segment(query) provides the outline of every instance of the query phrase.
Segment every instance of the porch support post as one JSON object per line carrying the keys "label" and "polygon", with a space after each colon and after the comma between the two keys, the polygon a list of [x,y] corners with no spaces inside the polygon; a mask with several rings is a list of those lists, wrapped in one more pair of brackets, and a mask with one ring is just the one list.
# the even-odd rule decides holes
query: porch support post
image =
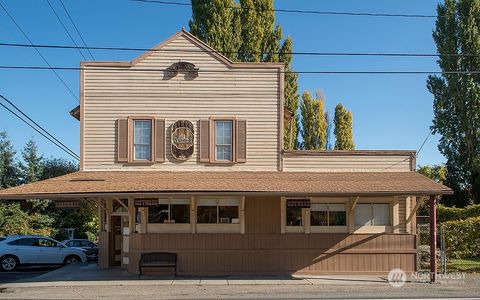
{"label": "porch support post", "polygon": [[429,200],[430,200],[430,283],[437,283],[437,270],[436,253],[437,239],[436,206],[436,197],[432,195]]}

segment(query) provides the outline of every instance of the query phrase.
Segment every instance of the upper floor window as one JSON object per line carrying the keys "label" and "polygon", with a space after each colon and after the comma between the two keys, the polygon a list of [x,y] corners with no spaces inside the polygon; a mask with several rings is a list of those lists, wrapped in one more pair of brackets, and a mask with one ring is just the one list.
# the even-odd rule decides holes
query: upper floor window
{"label": "upper floor window", "polygon": [[363,204],[357,204],[355,208],[355,226],[387,226],[391,225],[390,216],[390,204],[386,203],[367,203]]}
{"label": "upper floor window", "polygon": [[233,161],[233,120],[215,120],[215,161]]}
{"label": "upper floor window", "polygon": [[152,120],[133,120],[133,136],[134,134],[133,140],[133,144],[134,160],[143,160],[148,161],[152,160]]}

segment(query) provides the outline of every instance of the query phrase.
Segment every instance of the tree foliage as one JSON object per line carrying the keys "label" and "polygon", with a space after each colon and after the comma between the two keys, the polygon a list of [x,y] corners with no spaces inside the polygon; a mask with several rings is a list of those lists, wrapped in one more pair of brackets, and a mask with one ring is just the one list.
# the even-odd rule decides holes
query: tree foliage
{"label": "tree foliage", "polygon": [[23,160],[19,163],[20,179],[21,183],[30,183],[38,181],[40,179],[43,172],[43,157],[38,154],[38,148],[35,141],[31,138],[24,147],[22,151],[22,156]]}
{"label": "tree foliage", "polygon": [[15,155],[16,153],[6,132],[2,131],[0,134],[0,189],[2,189],[18,185],[19,184],[18,171],[18,166],[15,160]]}
{"label": "tree foliage", "polygon": [[[189,22],[190,32],[233,61],[254,62],[285,62],[285,72],[284,76],[285,80],[284,90],[285,98],[285,107],[294,114],[291,126],[286,126],[284,130],[284,149],[294,149],[297,143],[298,127],[298,119],[297,115],[298,105],[298,75],[291,69],[293,44],[291,37],[283,38],[281,25],[275,25],[275,20],[273,0],[240,0],[238,4],[233,0],[192,0],[192,17]],[[290,136],[295,136],[292,142]]]}
{"label": "tree foliage", "polygon": [[422,166],[419,166],[417,172],[439,183],[444,183],[446,180],[446,176],[447,170],[445,166],[443,165],[426,165]]}
{"label": "tree foliage", "polygon": [[[471,203],[480,203],[480,77],[476,75],[450,74],[445,73],[440,76],[428,76],[427,87],[434,97],[434,116],[432,128],[433,132],[441,135],[438,147],[440,151],[447,159],[446,166],[447,170],[446,184],[454,190],[454,195],[443,197],[451,202],[461,206]],[[433,38],[436,44],[438,53],[444,54],[439,56],[438,63],[443,72],[460,71],[467,72],[480,70],[480,18],[480,0],[445,0],[444,4],[439,4],[437,8],[438,17],[436,23],[436,28],[433,33]],[[450,54],[470,54],[465,56]]]}
{"label": "tree foliage", "polygon": [[340,102],[335,109],[334,121],[335,129],[334,127],[335,143],[335,150],[354,150],[355,146],[353,140],[353,118],[352,113],[346,110]]}
{"label": "tree foliage", "polygon": [[327,133],[328,123],[326,114],[324,110],[324,97],[321,93],[317,93],[315,100],[306,90],[302,97],[301,110],[302,120],[301,118],[302,128],[301,132],[303,141],[302,145],[302,149],[309,150],[325,150],[327,143]]}

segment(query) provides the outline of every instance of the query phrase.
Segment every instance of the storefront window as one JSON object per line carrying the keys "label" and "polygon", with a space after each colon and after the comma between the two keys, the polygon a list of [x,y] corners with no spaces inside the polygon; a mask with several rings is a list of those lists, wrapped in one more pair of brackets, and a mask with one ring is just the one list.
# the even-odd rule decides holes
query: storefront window
{"label": "storefront window", "polygon": [[224,224],[239,223],[239,201],[234,199],[221,199],[217,200],[213,199],[199,199],[197,203],[197,223],[204,223],[215,224],[220,223]]}
{"label": "storefront window", "polygon": [[303,226],[302,213],[302,208],[298,207],[287,207],[286,210],[286,225],[289,226]]}
{"label": "storefront window", "polygon": [[310,218],[311,226],[346,226],[346,204],[312,204],[310,211]]}
{"label": "storefront window", "polygon": [[148,223],[172,224],[173,223],[190,223],[190,204],[189,200],[185,199],[159,199],[159,206],[153,206],[148,208]]}
{"label": "storefront window", "polygon": [[366,204],[357,204],[355,208],[355,226],[387,226],[391,225],[390,216],[390,204],[386,203],[370,203]]}

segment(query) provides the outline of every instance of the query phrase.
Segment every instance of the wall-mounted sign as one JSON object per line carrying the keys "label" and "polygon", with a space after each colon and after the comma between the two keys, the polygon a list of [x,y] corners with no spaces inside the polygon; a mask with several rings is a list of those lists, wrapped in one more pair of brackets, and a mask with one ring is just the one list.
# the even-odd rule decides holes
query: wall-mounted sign
{"label": "wall-mounted sign", "polygon": [[68,200],[63,201],[57,200],[55,202],[55,207],[58,208],[79,208],[80,206],[80,201],[76,200],[72,201],[66,201]]}
{"label": "wall-mounted sign", "polygon": [[134,202],[134,206],[137,207],[143,207],[156,206],[159,204],[159,200],[157,199],[135,199]]}
{"label": "wall-mounted sign", "polygon": [[171,151],[174,158],[180,160],[187,160],[193,155],[194,149],[194,126],[190,121],[186,120],[179,120],[174,123],[171,128]]}
{"label": "wall-mounted sign", "polygon": [[173,64],[165,70],[165,73],[166,77],[171,78],[176,76],[180,72],[181,72],[185,73],[191,77],[197,77],[198,75],[199,68],[196,68],[194,64],[189,62],[178,62]]}
{"label": "wall-mounted sign", "polygon": [[310,208],[310,200],[306,199],[288,199],[286,202],[287,207],[308,208]]}

